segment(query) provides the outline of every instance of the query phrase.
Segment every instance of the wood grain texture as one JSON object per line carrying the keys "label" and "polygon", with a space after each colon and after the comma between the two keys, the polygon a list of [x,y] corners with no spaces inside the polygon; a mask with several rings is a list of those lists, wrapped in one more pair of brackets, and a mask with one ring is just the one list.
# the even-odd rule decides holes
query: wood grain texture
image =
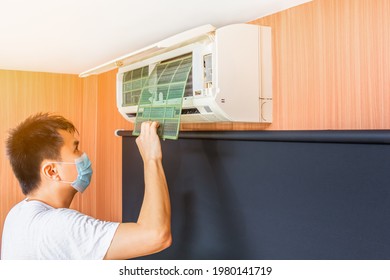
{"label": "wood grain texture", "polygon": [[251,23],[271,26],[273,31],[273,55],[274,117],[275,121],[269,128],[282,130],[301,129],[384,129],[390,128],[390,27],[390,2],[386,0],[314,0],[314,1],[256,21]]}
{"label": "wood grain texture", "polygon": [[97,128],[97,115],[98,81],[98,76],[92,76],[82,80],[82,85],[81,102],[78,104],[81,108],[82,113],[79,126],[77,128],[79,132],[80,149],[85,152],[86,152],[92,163],[92,167],[94,172],[90,186],[87,189],[82,195],[77,193],[72,203],[71,208],[78,210],[90,216],[96,217],[97,211],[97,196],[96,187],[97,183],[95,178],[97,166],[96,160],[97,154],[96,140]]}
{"label": "wood grain texture", "polygon": [[97,151],[97,159],[96,157],[97,170],[95,178],[97,183],[97,217],[104,220],[117,221],[121,221],[122,217],[122,139],[114,135],[115,129],[132,129],[129,123],[119,114],[116,104],[116,75],[117,71],[113,70],[99,76],[98,87],[98,98],[97,133],[96,137],[97,143],[96,147]]}

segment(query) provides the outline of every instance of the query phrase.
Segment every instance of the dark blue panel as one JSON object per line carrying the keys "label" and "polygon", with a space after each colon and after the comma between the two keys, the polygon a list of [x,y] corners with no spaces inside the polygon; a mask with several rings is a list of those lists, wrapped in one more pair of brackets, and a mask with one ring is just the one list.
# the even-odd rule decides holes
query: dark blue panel
{"label": "dark blue panel", "polygon": [[[390,259],[390,145],[370,144],[312,143],[199,139],[180,139],[176,141],[163,141],[164,165],[171,194],[173,242],[172,246],[163,252],[146,258],[153,259]],[[142,163],[133,137],[123,137],[123,221],[136,221],[143,198],[143,178]]]}

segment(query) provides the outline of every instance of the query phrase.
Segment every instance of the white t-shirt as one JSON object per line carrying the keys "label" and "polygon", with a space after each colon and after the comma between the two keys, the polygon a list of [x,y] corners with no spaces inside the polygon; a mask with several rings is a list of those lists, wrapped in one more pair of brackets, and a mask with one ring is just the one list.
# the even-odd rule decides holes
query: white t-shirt
{"label": "white t-shirt", "polygon": [[33,259],[103,259],[110,245],[119,223],[109,222],[102,221],[83,214],[77,211],[65,208],[54,208],[44,203],[37,201],[29,201],[25,199],[13,207],[8,214],[4,224],[2,239],[1,256],[2,259],[23,259],[21,260]]}

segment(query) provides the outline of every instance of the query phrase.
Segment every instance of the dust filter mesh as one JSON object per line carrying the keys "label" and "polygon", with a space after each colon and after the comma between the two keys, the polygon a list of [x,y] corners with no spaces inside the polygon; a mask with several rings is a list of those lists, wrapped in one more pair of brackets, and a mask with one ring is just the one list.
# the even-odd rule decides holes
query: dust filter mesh
{"label": "dust filter mesh", "polygon": [[182,106],[183,98],[187,82],[192,66],[192,54],[163,62],[157,65],[147,79],[144,82],[139,97],[138,109],[133,132],[133,135],[139,135],[142,122],[147,121],[158,121],[160,124],[158,131],[159,136],[164,139],[177,139],[180,126],[180,117]]}

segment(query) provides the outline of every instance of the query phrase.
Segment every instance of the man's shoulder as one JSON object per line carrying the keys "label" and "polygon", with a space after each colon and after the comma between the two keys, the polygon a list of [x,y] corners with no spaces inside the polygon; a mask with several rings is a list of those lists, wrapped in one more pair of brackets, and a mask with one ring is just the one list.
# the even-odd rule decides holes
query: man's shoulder
{"label": "man's shoulder", "polygon": [[10,214],[20,215],[27,214],[35,215],[37,213],[48,211],[54,209],[54,208],[40,201],[36,201],[36,200],[29,201],[28,199],[24,199],[12,207],[12,208],[9,213]]}
{"label": "man's shoulder", "polygon": [[61,223],[66,222],[73,219],[79,219],[85,216],[85,215],[75,210],[66,208],[55,208],[43,202],[35,200],[29,200],[25,199],[12,207],[7,216],[8,220],[24,222],[28,221],[32,222],[37,223],[42,220],[46,222],[50,220],[56,223]]}

